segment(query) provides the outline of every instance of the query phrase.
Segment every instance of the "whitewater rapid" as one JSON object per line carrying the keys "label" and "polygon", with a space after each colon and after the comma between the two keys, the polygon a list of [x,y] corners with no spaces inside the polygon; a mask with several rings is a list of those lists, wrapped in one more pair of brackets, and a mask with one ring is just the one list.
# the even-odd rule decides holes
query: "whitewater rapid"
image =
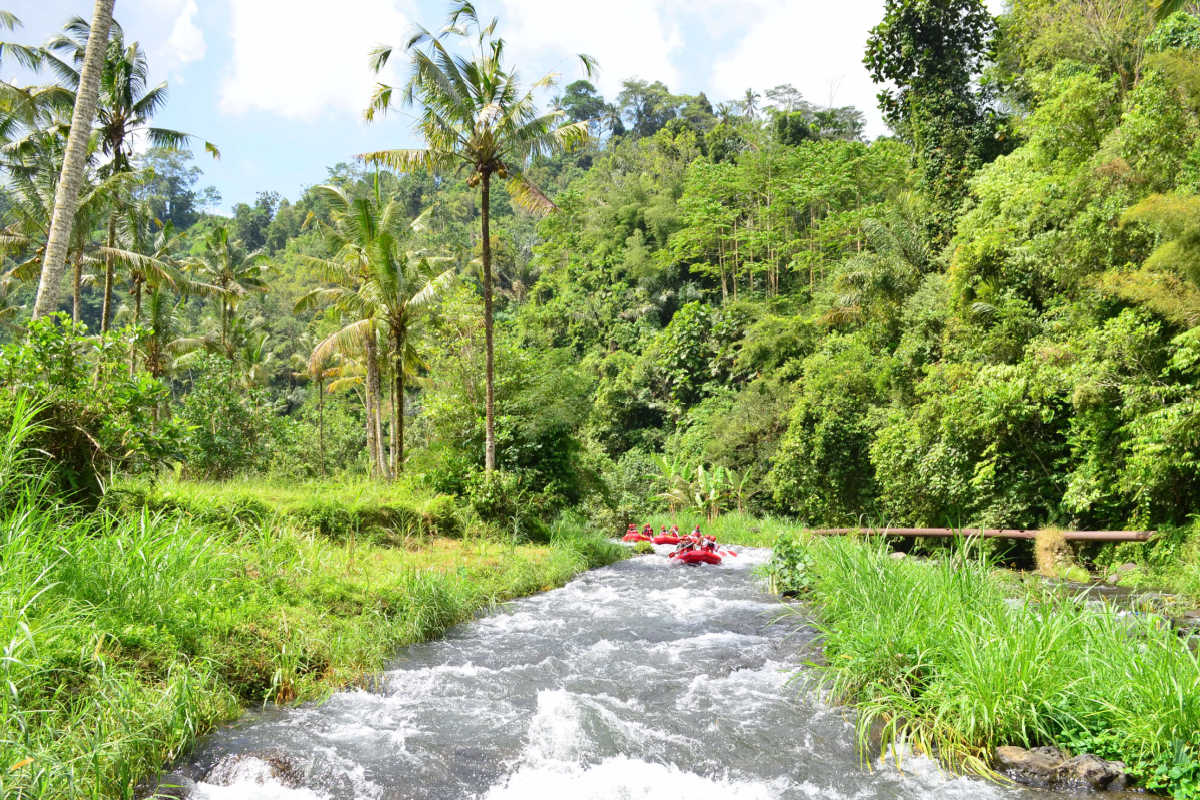
{"label": "whitewater rapid", "polygon": [[453,630],[444,639],[404,649],[370,689],[339,692],[324,703],[254,712],[204,740],[187,761],[163,779],[159,792],[192,800],[550,800],[786,800],[817,797],[824,800],[1037,798],[1048,796],[946,775],[925,758],[907,758],[900,765],[861,763],[846,713],[825,704],[816,690],[791,679],[817,652],[814,631],[794,615],[780,622],[781,604],[764,592],[755,568],[765,563],[770,551],[749,549],[717,566],[684,566],[667,559],[662,551],[590,572],[560,589],[514,602]]}

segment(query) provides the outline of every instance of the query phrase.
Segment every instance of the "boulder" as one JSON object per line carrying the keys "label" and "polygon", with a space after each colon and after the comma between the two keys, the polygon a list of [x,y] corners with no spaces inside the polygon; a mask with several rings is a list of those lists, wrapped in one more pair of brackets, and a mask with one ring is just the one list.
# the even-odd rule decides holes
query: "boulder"
{"label": "boulder", "polygon": [[1125,764],[1118,761],[1108,761],[1087,753],[1070,759],[1060,765],[1057,770],[1057,785],[1061,788],[1066,788],[1078,790],[1111,791],[1124,790],[1128,784]]}
{"label": "boulder", "polygon": [[1066,762],[1066,754],[1054,747],[1041,747],[1030,750],[1014,746],[1002,746],[997,748],[994,754],[994,763],[998,770],[1023,783],[1048,787],[1053,784],[1059,767]]}
{"label": "boulder", "polygon": [[890,558],[897,560],[901,560],[907,557],[907,553],[897,551],[890,553]]}
{"label": "boulder", "polygon": [[1127,562],[1116,567],[1107,575],[1106,582],[1112,585],[1118,584],[1122,578],[1132,573],[1136,573],[1139,569],[1138,565],[1131,562]]}
{"label": "boulder", "polygon": [[1126,766],[1121,762],[1107,761],[1091,754],[1083,754],[1073,757],[1056,747],[1039,747],[1028,750],[1013,746],[1004,746],[996,749],[993,760],[996,769],[1023,784],[1058,790],[1077,791],[1123,791],[1128,785]]}

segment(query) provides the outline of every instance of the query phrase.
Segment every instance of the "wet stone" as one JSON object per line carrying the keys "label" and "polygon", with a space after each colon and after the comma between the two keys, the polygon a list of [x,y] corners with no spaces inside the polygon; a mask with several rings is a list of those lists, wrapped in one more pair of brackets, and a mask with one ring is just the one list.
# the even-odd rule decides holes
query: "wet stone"
{"label": "wet stone", "polygon": [[1107,761],[1091,754],[1083,754],[1072,757],[1057,747],[1037,747],[1029,750],[1013,746],[1003,746],[996,749],[993,758],[996,769],[1019,783],[1062,791],[1123,791],[1128,785],[1126,766],[1120,761]]}

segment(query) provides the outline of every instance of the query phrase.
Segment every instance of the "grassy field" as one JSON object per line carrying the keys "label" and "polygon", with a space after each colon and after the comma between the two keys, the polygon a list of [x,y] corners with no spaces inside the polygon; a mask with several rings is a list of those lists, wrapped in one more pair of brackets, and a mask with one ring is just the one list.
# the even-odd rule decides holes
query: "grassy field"
{"label": "grassy field", "polygon": [[1021,597],[1011,598],[1012,584],[1001,585],[991,565],[973,553],[948,554],[922,561],[892,559],[882,543],[846,538],[806,540],[788,537],[779,542],[771,568],[778,587],[811,597],[825,644],[825,663],[819,671],[835,699],[858,707],[860,739],[865,743],[871,728],[882,728],[884,746],[901,740],[937,754],[953,768],[984,772],[994,746],[1051,744],[1124,761],[1144,786],[1182,798],[1200,798],[1200,664],[1194,651],[1159,617],[1123,615],[1067,599],[1030,584]]}
{"label": "grassy field", "polygon": [[[122,490],[99,512],[80,516],[55,507],[41,491],[36,477],[23,474],[19,439],[10,438],[0,457],[0,483],[7,491],[0,521],[0,796],[18,798],[132,797],[138,783],[189,746],[195,737],[250,704],[317,698],[378,670],[401,645],[433,637],[496,602],[559,585],[580,571],[621,557],[625,550],[567,519],[553,525],[551,544],[536,546],[483,537],[446,538],[428,503],[441,501],[378,488],[342,493],[330,486],[319,492],[278,487],[178,485]],[[349,520],[349,529],[333,528],[336,519]]]}
{"label": "grassy field", "polygon": [[184,512],[194,520],[221,525],[259,524],[280,517],[306,526],[332,539],[369,538],[399,545],[426,535],[453,537],[465,534],[468,520],[450,496],[438,495],[416,485],[364,480],[349,482],[326,481],[282,484],[263,481],[240,480],[222,483],[168,480],[155,482],[121,481],[105,495],[104,509],[120,514],[147,508],[153,511]]}

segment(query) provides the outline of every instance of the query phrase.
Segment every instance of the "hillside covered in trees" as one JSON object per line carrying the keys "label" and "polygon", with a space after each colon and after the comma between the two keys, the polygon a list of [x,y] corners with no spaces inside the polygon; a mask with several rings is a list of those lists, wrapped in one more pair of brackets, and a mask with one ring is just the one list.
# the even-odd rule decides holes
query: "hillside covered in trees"
{"label": "hillside covered in trees", "polygon": [[64,317],[25,336],[87,24],[77,20],[45,48],[6,44],[4,54],[38,68],[44,84],[5,87],[3,321],[5,386],[33,388],[79,436],[51,438],[62,483],[85,493],[114,471],[213,478],[263,474],[292,479],[370,473],[500,505],[501,494],[545,519],[570,506],[599,517],[648,508],[750,509],[822,524],[861,520],[914,525],[1134,527],[1187,521],[1200,488],[1199,338],[1200,20],[1188,4],[1019,0],[997,20],[972,0],[932,4],[890,2],[864,53],[894,135],[866,142],[859,110],[817,107],[786,84],[725,102],[674,93],[661,83],[629,79],[616,97],[605,98],[585,79],[558,88],[555,103],[586,138],[558,153],[532,151],[522,169],[546,202],[532,211],[501,190],[490,193],[490,257],[495,275],[496,477],[486,479],[480,194],[469,173],[350,162],[329,166],[327,182],[291,199],[267,192],[224,217],[207,210],[219,198],[186,148],[202,139],[152,127],[162,88],[147,86],[145,56],[115,27],[98,101],[100,112],[69,255]]}

